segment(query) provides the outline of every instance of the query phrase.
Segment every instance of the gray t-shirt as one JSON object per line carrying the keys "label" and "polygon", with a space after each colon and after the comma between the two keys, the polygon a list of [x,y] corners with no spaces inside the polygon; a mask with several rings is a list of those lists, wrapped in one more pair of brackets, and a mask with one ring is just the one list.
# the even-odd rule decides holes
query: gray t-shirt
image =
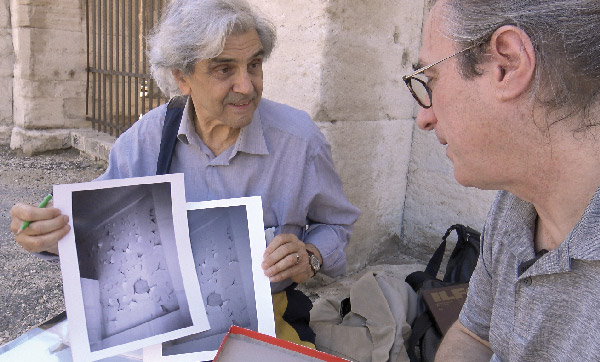
{"label": "gray t-shirt", "polygon": [[468,329],[489,342],[494,353],[491,361],[600,361],[600,189],[598,189],[581,218],[559,247],[542,256],[525,271],[518,269],[521,264],[535,257],[533,240],[537,213],[532,205],[507,192],[499,192],[490,211],[482,234],[480,259],[471,279],[468,296],[460,315],[459,319]]}

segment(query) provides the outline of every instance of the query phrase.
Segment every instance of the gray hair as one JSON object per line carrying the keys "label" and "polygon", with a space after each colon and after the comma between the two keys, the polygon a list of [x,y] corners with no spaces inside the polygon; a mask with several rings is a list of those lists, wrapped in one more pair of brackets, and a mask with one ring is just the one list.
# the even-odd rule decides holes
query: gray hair
{"label": "gray hair", "polygon": [[588,119],[591,106],[597,101],[600,88],[600,0],[542,0],[534,1],[512,0],[447,0],[445,20],[447,35],[462,47],[481,44],[466,52],[459,58],[462,77],[471,78],[481,74],[478,66],[484,62],[485,47],[495,30],[504,25],[514,25],[525,31],[532,41],[536,54],[536,79],[531,92],[550,111],[563,111],[562,118],[582,112],[586,121],[580,127],[584,129],[592,125]]}
{"label": "gray hair", "polygon": [[181,94],[172,74],[173,70],[177,69],[188,75],[193,73],[195,64],[199,61],[215,57],[221,53],[223,49],[228,36],[242,34],[255,28],[263,47],[265,59],[269,56],[276,42],[276,31],[272,23],[244,0],[174,0],[169,2],[158,25],[152,30],[148,40],[148,55],[151,74],[165,95],[172,96]]}

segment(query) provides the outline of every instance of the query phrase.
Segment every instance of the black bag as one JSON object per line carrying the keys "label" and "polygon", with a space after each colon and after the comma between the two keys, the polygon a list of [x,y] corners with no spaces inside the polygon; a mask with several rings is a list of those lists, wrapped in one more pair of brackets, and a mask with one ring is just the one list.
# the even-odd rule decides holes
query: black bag
{"label": "black bag", "polygon": [[[431,258],[425,270],[411,273],[406,277],[406,281],[417,293],[418,306],[416,319],[412,324],[412,329],[407,348],[408,355],[411,362],[426,362],[433,361],[441,340],[442,334],[435,323],[422,295],[424,290],[449,286],[456,284],[468,283],[478,260],[480,249],[480,233],[470,227],[458,224],[450,227],[442,238],[442,242]],[[446,271],[443,280],[436,279],[446,248],[446,239],[454,229],[457,233],[458,239],[455,247],[447,263]]]}

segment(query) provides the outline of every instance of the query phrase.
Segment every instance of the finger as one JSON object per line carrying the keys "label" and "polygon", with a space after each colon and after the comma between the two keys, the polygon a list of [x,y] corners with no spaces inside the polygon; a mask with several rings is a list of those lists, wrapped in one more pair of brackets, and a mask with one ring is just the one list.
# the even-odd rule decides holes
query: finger
{"label": "finger", "polygon": [[266,255],[271,253],[283,245],[288,243],[292,243],[294,242],[294,238],[296,239],[298,238],[294,236],[296,235],[288,234],[279,234],[274,237],[267,247],[264,254]]}
{"label": "finger", "polygon": [[[51,219],[47,219],[36,221],[31,222],[28,227],[19,232],[20,228],[17,231],[18,235],[24,234],[30,236],[35,236],[47,234],[63,228],[68,222],[69,218],[65,215],[60,215]],[[11,223],[11,230],[13,225]]]}
{"label": "finger", "polygon": [[[52,207],[40,208],[30,205],[20,203],[13,206],[10,211],[11,216],[13,219],[13,223],[11,223],[11,231],[13,228],[13,224],[15,220],[18,225],[17,229],[21,226],[24,221],[35,221],[52,219],[57,217],[62,214],[59,209]],[[13,232],[17,232],[14,229]]]}
{"label": "finger", "polygon": [[308,259],[308,255],[303,256],[299,253],[293,253],[287,255],[276,263],[265,270],[265,275],[269,277],[271,281],[277,281],[292,277],[300,273],[306,272],[306,267],[310,268],[307,261]]}
{"label": "finger", "polygon": [[[287,257],[293,254],[295,255],[299,248],[290,243],[282,245],[271,253],[266,255],[265,256],[263,262],[263,268],[268,268],[272,266],[281,261]],[[293,259],[295,260],[295,256]]]}
{"label": "finger", "polygon": [[64,227],[42,235],[29,235],[25,233],[21,233],[15,238],[18,244],[26,250],[30,252],[36,252],[49,251],[57,254],[57,247],[58,241],[64,237],[70,230],[70,227],[67,223]]}

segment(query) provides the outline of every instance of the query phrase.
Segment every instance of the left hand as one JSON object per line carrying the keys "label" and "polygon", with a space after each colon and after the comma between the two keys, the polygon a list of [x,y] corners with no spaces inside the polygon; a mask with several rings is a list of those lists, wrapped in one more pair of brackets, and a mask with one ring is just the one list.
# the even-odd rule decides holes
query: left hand
{"label": "left hand", "polygon": [[[270,282],[278,282],[290,278],[297,283],[301,283],[313,277],[313,272],[310,266],[308,253],[306,248],[312,246],[311,251],[317,247],[306,244],[300,240],[293,234],[278,234],[271,242],[265,250],[262,266],[266,276],[269,277]],[[320,256],[317,249],[317,255]]]}

